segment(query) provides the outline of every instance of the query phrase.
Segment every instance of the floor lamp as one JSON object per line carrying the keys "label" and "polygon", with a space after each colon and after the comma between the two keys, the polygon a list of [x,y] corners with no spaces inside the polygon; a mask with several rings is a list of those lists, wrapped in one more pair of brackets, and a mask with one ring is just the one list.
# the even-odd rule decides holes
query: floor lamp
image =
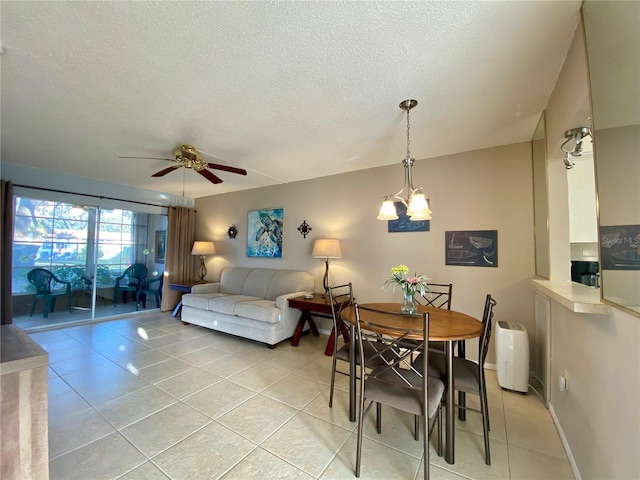
{"label": "floor lamp", "polygon": [[207,269],[204,262],[206,255],[212,255],[216,253],[214,243],[209,241],[195,241],[193,245],[191,254],[200,256],[200,265],[198,270],[198,274],[200,279],[200,283],[204,283],[204,279],[207,274]]}
{"label": "floor lamp", "polygon": [[323,280],[324,294],[327,295],[329,288],[329,258],[342,258],[340,243],[338,239],[319,239],[315,241],[312,253],[312,256],[316,258],[325,258],[325,270]]}

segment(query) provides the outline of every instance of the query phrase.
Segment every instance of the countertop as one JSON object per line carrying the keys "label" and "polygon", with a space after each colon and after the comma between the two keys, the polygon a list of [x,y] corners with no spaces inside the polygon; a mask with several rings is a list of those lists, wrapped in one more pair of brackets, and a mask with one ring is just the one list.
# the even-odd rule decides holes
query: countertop
{"label": "countertop", "polygon": [[602,301],[600,297],[600,289],[569,281],[563,282],[552,281],[540,279],[532,279],[532,284],[536,290],[554,300],[570,310],[577,313],[594,314],[603,314],[607,315],[613,313],[612,306]]}
{"label": "countertop", "polygon": [[1,325],[0,330],[0,375],[3,375],[48,365],[48,353],[19,328],[13,325]]}

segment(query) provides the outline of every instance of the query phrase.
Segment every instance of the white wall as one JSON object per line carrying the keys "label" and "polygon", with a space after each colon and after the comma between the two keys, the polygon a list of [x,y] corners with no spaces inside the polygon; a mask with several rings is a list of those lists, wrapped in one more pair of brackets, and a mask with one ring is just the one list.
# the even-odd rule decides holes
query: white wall
{"label": "white wall", "polygon": [[573,159],[576,165],[573,169],[567,171],[569,203],[570,231],[570,243],[593,244],[598,242],[597,225],[596,197],[595,174],[593,156],[590,152]]}
{"label": "white wall", "polygon": [[[550,405],[570,446],[570,451],[582,479],[640,479],[640,355],[638,348],[640,337],[640,319],[615,309],[613,315],[577,314],[552,301],[552,331],[551,400]],[[559,390],[557,378],[566,371],[569,377],[568,390],[563,392]]]}
{"label": "white wall", "polygon": [[[196,239],[215,241],[218,255],[207,260],[208,280],[218,280],[222,268],[229,265],[308,270],[316,275],[316,291],[322,291],[323,260],[311,258],[312,243],[319,238],[339,238],[344,258],[331,261],[331,270],[337,283],[353,281],[356,298],[361,302],[380,301],[400,301],[400,293],[385,292],[381,288],[392,266],[403,263],[411,270],[427,275],[435,282],[454,283],[452,308],[481,318],[485,295],[490,292],[497,300],[495,318],[523,323],[530,329],[533,325],[533,311],[529,283],[534,271],[531,146],[529,142],[417,161],[413,170],[414,184],[424,187],[434,213],[429,232],[387,233],[387,222],[376,219],[382,196],[400,190],[404,176],[402,164],[258,189],[196,199]],[[445,230],[498,230],[498,268],[445,266]],[[246,258],[247,213],[250,209],[285,207],[284,258],[280,260]],[[313,229],[305,239],[296,229],[305,220]],[[234,241],[227,238],[227,230],[234,223],[240,232]],[[477,342],[469,343],[469,353],[476,351]],[[487,362],[493,362],[492,351]]]}

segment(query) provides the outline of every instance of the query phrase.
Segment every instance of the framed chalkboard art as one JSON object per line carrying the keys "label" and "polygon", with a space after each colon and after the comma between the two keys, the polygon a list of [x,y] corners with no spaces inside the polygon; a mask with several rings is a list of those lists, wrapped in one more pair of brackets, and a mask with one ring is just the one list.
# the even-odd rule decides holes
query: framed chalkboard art
{"label": "framed chalkboard art", "polygon": [[485,231],[445,231],[445,265],[451,265],[485,267],[498,267],[498,239],[497,230],[489,230]]}

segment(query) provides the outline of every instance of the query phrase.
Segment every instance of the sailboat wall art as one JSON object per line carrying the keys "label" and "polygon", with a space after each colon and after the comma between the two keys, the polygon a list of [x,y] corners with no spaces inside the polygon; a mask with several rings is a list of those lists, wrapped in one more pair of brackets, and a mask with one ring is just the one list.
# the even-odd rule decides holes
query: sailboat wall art
{"label": "sailboat wall art", "polygon": [[445,231],[445,265],[487,267],[498,267],[498,234],[497,230],[487,230],[483,231]]}

